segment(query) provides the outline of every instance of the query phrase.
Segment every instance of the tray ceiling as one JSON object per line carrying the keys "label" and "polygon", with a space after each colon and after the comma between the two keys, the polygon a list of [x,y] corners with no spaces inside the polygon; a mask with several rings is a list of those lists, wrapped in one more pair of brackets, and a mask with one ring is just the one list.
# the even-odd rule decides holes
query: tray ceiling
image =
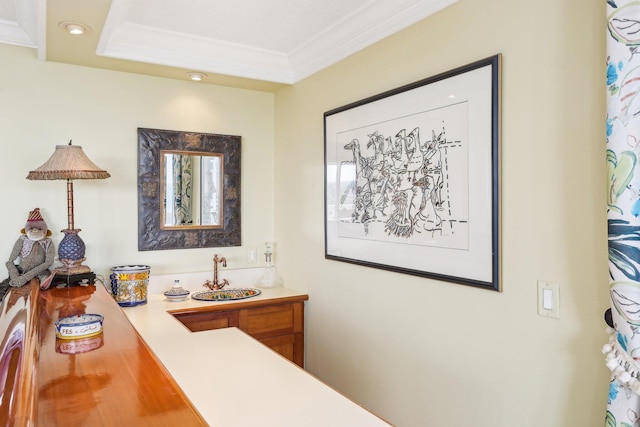
{"label": "tray ceiling", "polygon": [[[196,71],[208,74],[204,82],[251,87],[273,88],[297,82],[431,15],[458,0],[90,0],[0,0],[0,42],[35,48],[39,59],[93,67],[184,79],[187,71]],[[70,36],[58,24],[65,21],[78,22],[90,27],[90,31],[82,36]]]}

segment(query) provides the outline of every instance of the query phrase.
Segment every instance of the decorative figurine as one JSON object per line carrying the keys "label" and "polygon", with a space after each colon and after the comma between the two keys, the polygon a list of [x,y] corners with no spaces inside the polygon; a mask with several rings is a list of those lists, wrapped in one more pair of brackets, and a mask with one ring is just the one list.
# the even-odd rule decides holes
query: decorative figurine
{"label": "decorative figurine", "polygon": [[6,266],[8,270],[9,277],[0,283],[0,301],[11,287],[21,287],[28,283],[32,278],[37,277],[40,281],[40,287],[47,290],[54,276],[48,268],[54,263],[55,252],[54,245],[50,237],[51,235],[38,207],[29,213],[27,222],[14,246]]}

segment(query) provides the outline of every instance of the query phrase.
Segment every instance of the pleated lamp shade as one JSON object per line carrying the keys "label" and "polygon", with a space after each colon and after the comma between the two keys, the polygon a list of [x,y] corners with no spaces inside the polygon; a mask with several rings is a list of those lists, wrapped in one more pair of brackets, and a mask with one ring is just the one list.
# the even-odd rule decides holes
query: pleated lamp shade
{"label": "pleated lamp shade", "polygon": [[41,166],[35,170],[29,172],[27,179],[34,180],[51,180],[102,179],[109,178],[110,174],[106,171],[101,169],[90,160],[83,151],[81,146],[70,145],[57,145],[53,155]]}

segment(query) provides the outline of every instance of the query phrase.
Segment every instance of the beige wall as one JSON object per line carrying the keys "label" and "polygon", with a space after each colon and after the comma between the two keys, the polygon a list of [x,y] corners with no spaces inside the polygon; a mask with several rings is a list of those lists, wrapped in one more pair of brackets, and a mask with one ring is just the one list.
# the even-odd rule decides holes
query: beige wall
{"label": "beige wall", "polygon": [[53,152],[56,145],[65,145],[71,138],[74,145],[81,145],[88,157],[112,175],[105,181],[75,181],[75,225],[87,246],[87,263],[98,274],[107,276],[111,266],[138,263],[149,264],[154,274],[212,270],[213,249],[137,252],[137,128],[141,127],[238,135],[242,136],[242,247],[219,249],[227,257],[229,268],[247,267],[247,246],[264,247],[264,242],[273,239],[273,94],[208,85],[38,61],[34,50],[0,44],[0,151],[3,206],[0,224],[0,251],[7,259],[31,208],[40,207],[58,245],[62,237],[60,230],[67,227],[66,186],[65,181],[30,181],[25,179],[27,173],[43,164]]}
{"label": "beige wall", "polygon": [[[287,282],[310,292],[306,328],[308,369],[352,398],[399,426],[547,427],[600,426],[603,422],[609,379],[600,349],[607,339],[602,315],[608,304],[604,139],[605,4],[600,0],[529,1],[521,0],[462,0],[450,8],[343,61],[334,66],[276,94],[275,237],[281,252],[279,267]],[[323,259],[323,112],[501,52],[503,56],[502,139],[502,266],[504,292],[498,293]],[[557,320],[536,315],[536,280],[546,280],[560,283],[561,317]]]}
{"label": "beige wall", "polygon": [[[112,265],[147,262],[156,274],[209,270],[213,249],[137,252],[136,127],[147,127],[235,134],[243,136],[243,247],[220,250],[235,268],[246,266],[246,249],[275,238],[277,265],[288,286],[309,291],[306,322],[307,366],[311,372],[398,426],[551,427],[602,425],[609,379],[599,349],[606,340],[602,313],[608,305],[607,288],[604,135],[604,3],[599,0],[540,1],[462,0],[454,6],[298,84],[271,94],[42,62],[28,49],[0,44],[0,178],[4,202],[0,224],[0,253],[8,254],[31,208],[41,207],[58,243],[66,223],[65,183],[26,181],[26,173],[46,161],[55,146],[71,140],[84,147],[90,158],[113,175],[109,180],[76,182],[76,222],[87,245],[88,264],[105,276]],[[503,53],[502,237],[503,294],[323,259],[323,112],[363,98],[498,53]],[[561,284],[561,319],[545,319],[536,314],[536,281],[542,279]]]}

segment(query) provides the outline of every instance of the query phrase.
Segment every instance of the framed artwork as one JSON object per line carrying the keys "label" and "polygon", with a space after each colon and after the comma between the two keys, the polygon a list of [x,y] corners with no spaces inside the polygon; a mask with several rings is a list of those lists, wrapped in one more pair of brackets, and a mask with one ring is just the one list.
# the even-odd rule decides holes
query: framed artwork
{"label": "framed artwork", "polygon": [[324,113],[325,149],[325,258],[329,259],[500,291],[500,175],[500,74],[501,54],[493,56],[368,98]]}
{"label": "framed artwork", "polygon": [[138,251],[145,251],[237,246],[241,245],[241,136],[144,128],[138,128]]}

